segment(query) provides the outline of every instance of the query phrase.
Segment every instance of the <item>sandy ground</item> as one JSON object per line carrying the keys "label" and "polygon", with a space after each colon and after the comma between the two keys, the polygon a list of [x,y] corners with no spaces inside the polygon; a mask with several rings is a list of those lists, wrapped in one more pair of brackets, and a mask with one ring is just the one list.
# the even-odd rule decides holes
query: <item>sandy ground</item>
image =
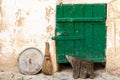
{"label": "sandy ground", "polygon": [[94,79],[88,79],[90,78],[84,79],[79,78],[77,79],[73,79],[72,76],[73,72],[72,74],[72,69],[70,65],[68,64],[59,64],[61,65],[61,69],[58,73],[57,71],[54,75],[45,75],[42,73],[41,72],[35,75],[25,75],[21,74],[18,72],[0,72],[0,80],[120,80],[120,77],[114,76],[106,72],[105,71],[104,67],[102,66],[101,65],[101,64],[95,66],[95,67],[94,71],[95,75]]}

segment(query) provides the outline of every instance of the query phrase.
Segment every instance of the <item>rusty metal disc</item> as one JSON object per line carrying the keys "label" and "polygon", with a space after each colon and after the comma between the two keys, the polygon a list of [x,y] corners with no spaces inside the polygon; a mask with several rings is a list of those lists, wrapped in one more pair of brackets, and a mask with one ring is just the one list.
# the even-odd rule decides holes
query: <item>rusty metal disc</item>
{"label": "rusty metal disc", "polygon": [[44,57],[41,51],[36,48],[32,47],[31,47],[29,48],[28,48],[22,51],[19,56],[18,59],[18,64],[19,70],[21,73],[30,75],[35,74],[39,72],[41,70],[44,58]]}

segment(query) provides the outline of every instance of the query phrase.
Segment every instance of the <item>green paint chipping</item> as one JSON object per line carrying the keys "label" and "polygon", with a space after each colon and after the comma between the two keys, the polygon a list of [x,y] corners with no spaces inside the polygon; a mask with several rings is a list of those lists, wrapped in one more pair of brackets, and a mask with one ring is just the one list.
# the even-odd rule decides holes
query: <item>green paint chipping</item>
{"label": "green paint chipping", "polygon": [[106,4],[66,4],[62,5],[57,5],[56,20],[56,36],[52,37],[53,40],[56,40],[56,45],[57,59],[59,63],[66,63],[67,61],[65,57],[66,53],[68,55],[74,56],[79,58],[83,58],[89,60],[91,60],[95,62],[103,62],[105,61],[105,57],[106,41],[106,11],[107,13],[106,6],[107,8]]}

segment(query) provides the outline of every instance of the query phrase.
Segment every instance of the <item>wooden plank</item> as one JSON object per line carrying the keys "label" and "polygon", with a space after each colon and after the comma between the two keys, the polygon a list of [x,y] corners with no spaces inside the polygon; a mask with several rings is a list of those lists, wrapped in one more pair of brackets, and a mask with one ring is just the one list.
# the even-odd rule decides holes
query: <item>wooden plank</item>
{"label": "wooden plank", "polygon": [[[93,23],[94,25],[94,58],[96,58],[96,62],[98,57],[98,61],[100,59],[104,59],[100,61],[104,61],[105,54],[106,44],[106,27],[105,23],[106,25],[105,21],[101,22],[97,22]],[[94,4],[93,7],[93,14],[94,12],[93,17],[97,17],[95,16],[99,17],[103,17],[106,18],[106,11],[107,13],[106,8],[106,4],[98,4],[100,5]],[[102,12],[99,12],[100,11]]]}
{"label": "wooden plank", "polygon": [[85,21],[89,22],[94,21],[98,21],[100,22],[106,19],[102,17],[82,17],[80,18],[57,18],[57,22],[65,22],[63,23],[68,22],[81,22]]}
{"label": "wooden plank", "polygon": [[[64,36],[74,36],[74,23],[71,23],[68,22],[64,23],[64,31],[66,35]],[[74,50],[73,52],[74,47],[74,43],[73,40],[69,39],[71,40],[67,41],[69,40],[65,41],[65,45],[64,43],[65,47],[65,56],[66,54],[73,55],[74,55]],[[74,14],[74,10],[72,5],[65,5],[64,8],[64,17],[67,18],[72,18],[74,16],[73,12]]]}
{"label": "wooden plank", "polygon": [[74,56],[74,41],[70,40],[69,41],[65,41],[65,45],[64,43],[65,47],[65,55],[69,55]]}
{"label": "wooden plank", "polygon": [[56,41],[56,47],[57,57],[57,61],[60,62],[64,62],[65,58],[64,56],[65,54],[64,55],[65,51],[65,48],[64,41]]}
{"label": "wooden plank", "polygon": [[56,14],[57,12],[56,17],[57,18],[62,18],[65,17],[61,14],[63,14],[63,6],[61,5],[57,5],[56,10]]}
{"label": "wooden plank", "polygon": [[[74,53],[76,57],[79,57],[84,58],[85,57],[84,52],[84,42],[85,44],[84,40],[77,40],[75,41],[74,42],[74,46],[75,48]],[[74,35],[77,36],[83,36],[84,39],[84,22],[74,22],[75,26],[74,24]],[[84,5],[75,5],[74,8],[75,9],[74,18],[83,18],[84,12],[83,14]]]}
{"label": "wooden plank", "polygon": [[64,9],[64,18],[72,18],[74,14],[74,12],[73,5],[63,5]]}
{"label": "wooden plank", "polygon": [[106,14],[107,10],[106,12],[107,7],[106,9],[107,5],[105,4],[94,4],[93,7],[93,14],[94,12],[93,16],[96,17],[101,17],[106,18]]}
{"label": "wooden plank", "polygon": [[[65,23],[64,24],[64,32],[66,35],[67,36],[72,36],[74,33],[74,23],[70,22],[72,23],[67,22]],[[64,18],[70,18],[74,17],[73,11],[74,12],[73,6],[69,5],[65,5],[64,8]]]}
{"label": "wooden plank", "polygon": [[103,58],[105,56],[106,42],[106,29],[105,22],[100,23],[98,22],[96,23],[94,23],[94,58]]}
{"label": "wooden plank", "polygon": [[[56,16],[56,21],[58,17],[59,18],[63,18],[64,17],[63,12],[64,8],[63,10],[63,6],[59,5],[57,5]],[[56,34],[57,36],[61,35],[62,32],[63,34],[63,23],[58,23],[57,21],[56,26]]]}
{"label": "wooden plank", "polygon": [[[86,59],[93,58],[93,54],[94,50],[93,47],[94,49],[93,44],[93,27],[92,22],[84,22],[85,26],[84,24],[85,30],[85,35],[84,33],[85,37],[85,55]],[[92,17],[93,13],[92,12],[92,5],[85,5],[84,10],[84,14],[85,12],[84,17]]]}
{"label": "wooden plank", "polygon": [[83,40],[85,38],[81,35],[79,36],[55,36],[51,38],[54,40]]}
{"label": "wooden plank", "polygon": [[[56,46],[57,60],[58,62],[64,62],[65,57],[64,59],[63,57],[64,55],[64,48],[65,48],[63,44],[64,44],[64,41],[58,40],[60,41],[56,41]],[[58,23],[57,21],[56,25],[56,36],[62,36],[64,34],[62,34],[64,30],[64,26],[63,23]],[[63,12],[64,14],[64,7],[61,5],[57,5],[56,19],[57,20],[57,18],[63,18],[64,16]],[[61,60],[62,60],[63,61],[61,61]]]}

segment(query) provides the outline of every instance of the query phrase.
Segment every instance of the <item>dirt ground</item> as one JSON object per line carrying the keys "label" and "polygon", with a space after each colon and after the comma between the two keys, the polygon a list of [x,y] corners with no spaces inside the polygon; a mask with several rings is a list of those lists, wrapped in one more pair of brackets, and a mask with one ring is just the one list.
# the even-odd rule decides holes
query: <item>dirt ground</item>
{"label": "dirt ground", "polygon": [[105,73],[105,69],[103,65],[101,64],[95,64],[94,71],[95,75],[94,79],[88,79],[90,78],[84,79],[79,78],[77,79],[73,79],[72,76],[73,72],[72,74],[72,68],[70,64],[60,64],[61,69],[58,73],[57,71],[54,75],[45,75],[42,73],[41,72],[35,75],[24,75],[18,72],[0,72],[0,80],[120,80],[120,77],[114,76],[106,72]]}

